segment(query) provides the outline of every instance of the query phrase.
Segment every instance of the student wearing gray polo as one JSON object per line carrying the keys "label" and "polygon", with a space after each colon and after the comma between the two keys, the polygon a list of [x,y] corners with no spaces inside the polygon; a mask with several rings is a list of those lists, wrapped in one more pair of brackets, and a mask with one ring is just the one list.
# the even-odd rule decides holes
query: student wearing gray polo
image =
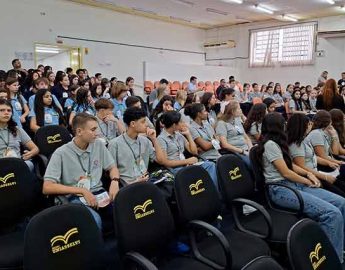
{"label": "student wearing gray polo", "polygon": [[329,162],[338,164],[338,166],[345,164],[345,162],[339,160],[333,159],[332,154],[337,155],[339,150],[339,139],[335,130],[332,125],[332,121],[330,113],[324,110],[319,110],[315,115],[313,119],[313,124],[312,131],[308,134],[307,139],[312,145],[317,156],[329,161]]}
{"label": "student wearing gray polo", "polygon": [[[142,181],[146,181],[150,178],[147,172],[149,162],[156,161],[160,164],[164,157],[164,155],[156,137],[155,131],[147,127],[146,116],[145,111],[136,107],[133,107],[126,109],[123,116],[123,120],[128,127],[127,132],[116,138],[110,141],[108,148],[120,173],[120,178],[128,184]],[[146,136],[140,135],[138,134],[146,134]]]}
{"label": "student wearing gray polo", "polygon": [[248,155],[249,155],[249,151],[252,146],[252,143],[250,139],[244,131],[244,129],[240,119],[242,112],[239,103],[236,101],[230,101],[226,107],[224,113],[220,118],[216,126],[216,133],[219,137],[220,143],[222,148],[227,150],[231,152],[239,154],[239,157],[251,168],[251,164]]}
{"label": "student wearing gray polo", "polygon": [[[98,213],[94,209],[102,206],[111,205],[111,201],[113,201],[119,189],[118,180],[119,182],[119,173],[109,152],[103,143],[96,139],[98,126],[96,118],[86,113],[79,113],[73,119],[73,129],[75,136],[72,142],[66,144],[57,149],[53,154],[48,165],[44,178],[43,191],[44,194],[65,195],[70,203],[86,204],[93,215],[99,227],[101,228],[101,219]],[[103,190],[101,179],[103,170],[109,171],[111,182],[108,194]],[[101,201],[97,199],[101,195],[106,199]]]}
{"label": "student wearing gray polo", "polygon": [[221,156],[218,150],[220,150],[220,144],[218,139],[216,138],[214,130],[208,121],[207,122],[208,114],[204,105],[200,103],[195,103],[190,106],[186,107],[185,112],[186,115],[190,116],[192,120],[189,128],[192,138],[197,146],[198,148],[198,153],[201,158],[206,160],[215,161]]}
{"label": "student wearing gray polo", "polygon": [[104,141],[107,146],[110,140],[116,137],[125,132],[125,128],[122,122],[116,118],[113,114],[114,104],[109,100],[104,98],[100,98],[95,102],[96,116],[97,120],[99,129],[98,138],[103,141]]}
{"label": "student wearing gray polo", "polygon": [[[164,155],[164,159],[162,164],[170,170],[174,175],[183,167],[187,165],[192,165],[198,163],[198,158],[195,157],[185,158],[184,153],[185,149],[193,155],[197,155],[198,153],[197,147],[191,135],[189,130],[181,120],[181,114],[175,111],[171,111],[163,114],[161,118],[161,121],[164,126],[164,128],[158,138],[159,143],[163,151]],[[199,164],[208,172],[214,183],[218,190],[218,182],[216,172],[216,168],[214,163],[209,161],[205,161]]]}
{"label": "student wearing gray polo", "polygon": [[309,172],[314,174],[317,178],[321,180],[324,188],[341,196],[345,198],[345,183],[339,179],[340,176],[336,177],[337,173],[339,176],[339,171],[335,171],[332,175],[328,174],[318,171],[317,167],[318,163],[325,166],[329,166],[329,161],[316,156],[313,147],[310,142],[306,139],[306,135],[311,131],[312,123],[306,115],[302,114],[293,114],[289,119],[287,125],[288,142],[289,146],[290,155],[292,159],[295,164]]}

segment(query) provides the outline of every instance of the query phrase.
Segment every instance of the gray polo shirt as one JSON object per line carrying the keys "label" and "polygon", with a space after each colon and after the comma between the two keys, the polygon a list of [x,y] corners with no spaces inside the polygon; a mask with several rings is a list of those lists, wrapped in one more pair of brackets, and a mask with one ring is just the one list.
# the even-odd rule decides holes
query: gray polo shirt
{"label": "gray polo shirt", "polygon": [[158,137],[158,140],[161,147],[163,151],[165,151],[169,160],[180,160],[180,153],[183,153],[185,149],[185,145],[187,142],[186,138],[180,133],[176,131],[174,135],[170,135],[164,128],[161,133]]}
{"label": "gray polo shirt", "polygon": [[264,176],[267,183],[277,182],[283,180],[284,180],[284,178],[277,169],[274,165],[273,162],[276,160],[283,159],[283,154],[278,144],[271,140],[270,140],[265,143],[264,147],[263,160]]}
{"label": "gray polo shirt", "polygon": [[316,130],[312,130],[308,135],[306,139],[313,147],[319,146],[323,146],[326,156],[331,157],[330,149],[331,141],[330,137],[321,129],[314,129]]}
{"label": "gray polo shirt", "polygon": [[[128,133],[124,133],[124,134],[118,137],[111,140],[109,144],[108,148],[111,154],[120,173],[120,178],[124,180],[125,182],[130,183],[136,180],[140,176],[144,174],[148,170],[149,161],[154,161],[156,158],[155,150],[151,142],[147,137],[139,135],[135,141],[126,134]],[[142,159],[143,165],[140,164],[139,159]]]}
{"label": "gray polo shirt", "polygon": [[[211,125],[210,125],[208,121],[203,121],[202,126],[198,125],[195,121],[192,121],[190,126],[190,130],[193,140],[194,140],[200,137],[206,141],[211,142],[213,138],[214,140],[215,138],[215,132]],[[213,148],[205,152],[202,152],[200,156],[204,159],[210,160],[214,160],[218,159],[221,155],[219,153],[216,149]]]}
{"label": "gray polo shirt", "polygon": [[317,170],[317,160],[316,156],[314,152],[313,146],[309,143],[307,139],[305,138],[302,142],[300,146],[299,147],[296,143],[292,143],[289,147],[290,156],[293,158],[299,157],[303,157],[305,162],[305,166],[314,170]]}
{"label": "gray polo shirt", "polygon": [[102,187],[101,179],[103,170],[107,170],[114,166],[114,161],[110,153],[101,141],[97,140],[93,143],[90,144],[86,150],[82,150],[75,145],[74,140],[58,148],[53,154],[49,162],[44,178],[45,181],[50,181],[69,186],[77,186],[80,177],[84,177],[88,171],[91,176],[91,180],[90,189],[92,192],[100,190]]}
{"label": "gray polo shirt", "polygon": [[246,143],[244,135],[245,133],[240,118],[238,117],[239,118],[235,118],[235,120],[230,123],[231,122],[225,122],[222,120],[218,121],[216,128],[216,134],[220,136],[222,136],[226,138],[228,143],[236,147],[240,148],[244,150],[248,150],[248,146]]}
{"label": "gray polo shirt", "polygon": [[252,103],[254,98],[262,98],[263,96],[264,95],[260,92],[256,92],[252,91],[254,92],[249,92],[248,95],[248,102]]}
{"label": "gray polo shirt", "polygon": [[250,129],[248,133],[249,136],[253,144],[256,144],[257,142],[257,141],[254,136],[257,135],[261,134],[261,131],[262,123],[259,123],[253,122],[251,125]]}
{"label": "gray polo shirt", "polygon": [[17,128],[17,135],[15,136],[9,131],[7,127],[3,128],[0,128],[0,158],[4,157],[4,154],[7,148],[7,147],[12,150],[13,150],[19,159],[21,157],[20,148],[20,144],[24,145],[30,141],[31,141],[31,139],[28,135],[22,128],[18,127]]}
{"label": "gray polo shirt", "polygon": [[98,127],[98,132],[99,130],[98,136],[99,138],[103,138],[109,141],[114,138],[120,135],[120,133],[116,122],[115,121],[111,121],[105,122],[97,117]]}

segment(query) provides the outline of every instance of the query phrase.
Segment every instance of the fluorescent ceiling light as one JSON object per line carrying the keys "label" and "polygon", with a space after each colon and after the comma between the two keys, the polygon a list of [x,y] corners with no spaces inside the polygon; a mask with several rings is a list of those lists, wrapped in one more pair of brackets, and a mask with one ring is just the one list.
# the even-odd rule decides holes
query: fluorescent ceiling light
{"label": "fluorescent ceiling light", "polygon": [[40,53],[44,53],[57,54],[59,53],[59,51],[53,50],[48,50],[40,49],[36,49],[36,52]]}
{"label": "fluorescent ceiling light", "polygon": [[335,3],[335,1],[333,0],[326,0],[329,4],[334,5]]}
{"label": "fluorescent ceiling light", "polygon": [[157,13],[153,11],[140,8],[134,8],[136,7],[132,8],[135,12],[136,11],[150,14],[157,15]]}
{"label": "fluorescent ceiling light", "polygon": [[299,20],[295,18],[284,14],[282,16],[283,19],[291,21],[296,22]]}
{"label": "fluorescent ceiling light", "polygon": [[261,11],[269,14],[273,14],[274,12],[271,10],[262,6],[257,4],[257,5],[254,6],[255,8]]}
{"label": "fluorescent ceiling light", "polygon": [[178,17],[170,16],[170,19],[175,20],[186,22],[191,23],[191,21],[183,18]]}
{"label": "fluorescent ceiling light", "polygon": [[59,51],[59,48],[55,47],[42,47],[44,46],[40,47],[42,46],[37,46],[36,49],[41,50],[50,50]]}
{"label": "fluorescent ceiling light", "polygon": [[242,4],[243,2],[243,0],[222,0],[223,2],[232,3]]}
{"label": "fluorescent ceiling light", "polygon": [[194,7],[194,3],[186,0],[169,0],[178,4],[184,5],[190,7]]}
{"label": "fluorescent ceiling light", "polygon": [[206,11],[210,13],[213,13],[222,15],[226,16],[229,14],[227,12],[214,9],[210,8],[207,8]]}

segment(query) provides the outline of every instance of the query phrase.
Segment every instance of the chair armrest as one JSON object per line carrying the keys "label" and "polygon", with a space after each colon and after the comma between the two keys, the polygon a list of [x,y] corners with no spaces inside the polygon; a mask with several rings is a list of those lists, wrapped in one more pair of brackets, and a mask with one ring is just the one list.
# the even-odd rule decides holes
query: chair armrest
{"label": "chair armrest", "polygon": [[126,265],[126,263],[131,263],[141,267],[142,269],[147,270],[158,270],[158,268],[150,261],[145,257],[139,253],[135,252],[127,252],[124,259],[125,263],[125,267]]}
{"label": "chair armrest", "polygon": [[[239,230],[257,237],[267,239],[265,238],[270,238],[272,233],[273,228],[271,216],[263,206],[253,201],[246,199],[241,198],[237,198],[232,201],[232,211],[234,219],[236,225]],[[255,232],[247,229],[241,224],[239,212],[238,210],[239,206],[243,206],[244,205],[248,205],[256,209],[263,216],[265,221],[267,225],[267,233],[266,235]]]}
{"label": "chair armrest", "polygon": [[[228,240],[225,237],[218,229],[211,225],[203,221],[197,220],[193,220],[189,222],[189,235],[191,243],[192,251],[195,258],[213,268],[221,270],[226,269],[230,269],[232,264],[232,259],[230,247]],[[196,239],[196,231],[204,230],[210,233],[215,236],[218,241],[221,245],[223,249],[226,260],[226,265],[223,266],[203,256],[199,251]]]}
{"label": "chair armrest", "polygon": [[[283,184],[279,183],[266,183],[265,186],[266,199],[268,204],[270,208],[275,210],[277,211],[298,215],[296,216],[301,217],[303,216],[304,206],[304,201],[300,193],[295,189]],[[277,208],[272,205],[272,202],[269,195],[269,186],[279,186],[283,188],[289,189],[296,197],[299,203],[299,209],[296,210],[298,211],[290,210],[284,210]]]}

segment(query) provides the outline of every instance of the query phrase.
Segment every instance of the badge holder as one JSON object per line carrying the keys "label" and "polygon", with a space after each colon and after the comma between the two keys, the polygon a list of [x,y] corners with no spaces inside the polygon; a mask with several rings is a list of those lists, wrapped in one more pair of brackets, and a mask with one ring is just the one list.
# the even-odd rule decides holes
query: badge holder
{"label": "badge holder", "polygon": [[215,139],[212,139],[211,142],[213,146],[214,149],[219,150],[221,149],[219,141]]}

